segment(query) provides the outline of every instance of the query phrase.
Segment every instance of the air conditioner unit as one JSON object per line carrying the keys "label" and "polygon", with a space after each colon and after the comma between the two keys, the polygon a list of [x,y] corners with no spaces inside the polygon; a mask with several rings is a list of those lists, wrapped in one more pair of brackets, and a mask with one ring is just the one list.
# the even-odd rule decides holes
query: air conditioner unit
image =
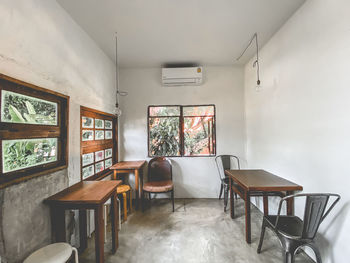
{"label": "air conditioner unit", "polygon": [[182,68],[162,68],[162,84],[165,86],[179,86],[196,85],[200,85],[202,82],[202,67],[184,67]]}

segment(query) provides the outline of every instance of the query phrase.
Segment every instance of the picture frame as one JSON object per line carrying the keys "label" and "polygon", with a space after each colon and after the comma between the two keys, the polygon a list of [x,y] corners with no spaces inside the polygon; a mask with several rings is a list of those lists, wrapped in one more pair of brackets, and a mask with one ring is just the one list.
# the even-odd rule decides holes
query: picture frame
{"label": "picture frame", "polygon": [[105,139],[105,135],[104,130],[95,130],[95,140],[103,140]]}
{"label": "picture frame", "polygon": [[109,149],[105,149],[105,159],[110,158],[113,156],[113,149],[111,148],[107,148]]}
{"label": "picture frame", "polygon": [[113,138],[113,134],[112,130],[106,130],[105,133],[105,139],[112,139]]}
{"label": "picture frame", "polygon": [[113,127],[113,122],[109,120],[105,120],[105,129],[112,129]]}
{"label": "picture frame", "polygon": [[94,139],[94,134],[93,130],[82,130],[82,141],[93,141]]}
{"label": "picture frame", "polygon": [[100,172],[104,171],[104,161],[100,161],[102,162],[95,163],[95,172],[96,174]]}
{"label": "picture frame", "polygon": [[98,162],[104,160],[105,156],[104,158],[104,150],[99,151],[95,152],[95,162]]}
{"label": "picture frame", "polygon": [[95,129],[104,129],[104,120],[102,119],[95,119]]}
{"label": "picture frame", "polygon": [[88,154],[83,154],[82,157],[82,166],[86,166],[90,164],[94,163],[94,153],[86,153]]}
{"label": "picture frame", "polygon": [[112,166],[113,165],[112,158],[108,159],[106,159],[105,162],[105,169],[106,169]]}
{"label": "picture frame", "polygon": [[89,128],[93,129],[94,127],[94,119],[92,118],[83,116],[82,119],[82,128]]}
{"label": "picture frame", "polygon": [[94,175],[94,165],[89,165],[91,166],[84,167],[82,170],[82,176],[83,180],[89,177]]}

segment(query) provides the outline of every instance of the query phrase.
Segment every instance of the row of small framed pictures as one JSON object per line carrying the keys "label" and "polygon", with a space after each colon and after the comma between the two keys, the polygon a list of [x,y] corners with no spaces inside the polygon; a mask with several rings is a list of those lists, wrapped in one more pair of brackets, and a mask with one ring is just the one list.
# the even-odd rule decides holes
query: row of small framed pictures
{"label": "row of small framed pictures", "polygon": [[[109,120],[97,119],[92,118],[83,116],[82,119],[82,128],[87,128],[104,129],[110,129],[111,131],[113,124],[113,122]],[[95,122],[95,126],[94,124]]]}
{"label": "row of small framed pictures", "polygon": [[83,167],[82,171],[82,175],[83,179],[85,179],[106,169],[107,169],[112,166],[112,156],[113,152],[111,148],[103,150],[92,153],[83,154],[82,157],[82,165]]}
{"label": "row of small framed pictures", "polygon": [[95,133],[94,130],[82,130],[82,141],[93,141],[94,139],[97,140],[105,140],[111,139],[113,138],[113,134],[112,131],[106,130],[107,131],[101,130],[95,130]]}

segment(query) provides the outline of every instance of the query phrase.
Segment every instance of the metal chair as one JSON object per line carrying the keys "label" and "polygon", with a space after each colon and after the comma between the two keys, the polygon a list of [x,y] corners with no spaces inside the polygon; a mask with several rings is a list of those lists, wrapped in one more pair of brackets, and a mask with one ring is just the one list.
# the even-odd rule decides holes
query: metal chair
{"label": "metal chair", "polygon": [[148,168],[148,182],[143,185],[142,202],[142,211],[144,211],[144,195],[148,192],[150,202],[151,204],[151,193],[166,193],[170,192],[172,201],[172,209],[174,213],[174,185],[172,179],[172,167],[171,162],[168,158],[164,157],[155,157],[149,161]]}
{"label": "metal chair", "polygon": [[[226,212],[227,205],[228,201],[229,187],[229,178],[226,176],[224,171],[230,169],[239,169],[240,171],[240,162],[238,157],[233,155],[218,155],[215,159],[215,160],[218,170],[221,182],[221,186],[220,190],[219,199],[220,201],[223,192],[224,190],[224,211]],[[237,193],[235,193],[236,198],[237,200]]]}
{"label": "metal chair", "polygon": [[[264,237],[266,226],[273,230],[278,237],[283,248],[284,260],[285,263],[294,263],[295,254],[301,247],[306,246],[310,247],[314,252],[316,256],[317,263],[322,263],[320,253],[314,241],[319,226],[340,199],[339,194],[318,193],[316,194],[296,194],[285,197],[280,200],[277,216],[264,216],[262,226],[260,241],[258,246],[257,253],[260,253]],[[303,220],[296,216],[288,216],[280,215],[283,202],[294,197],[306,197]],[[332,203],[326,211],[326,209],[330,197],[335,197]]]}

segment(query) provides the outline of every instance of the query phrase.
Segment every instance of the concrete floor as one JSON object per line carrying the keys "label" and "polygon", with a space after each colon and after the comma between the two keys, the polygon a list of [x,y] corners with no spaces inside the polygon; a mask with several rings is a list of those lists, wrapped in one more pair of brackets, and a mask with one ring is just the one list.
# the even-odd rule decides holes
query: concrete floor
{"label": "concrete floor", "polygon": [[[160,263],[175,262],[197,263],[214,262],[223,263],[227,262],[242,263],[279,263],[283,262],[280,245],[277,238],[271,231],[267,230],[261,255],[256,253],[260,233],[262,214],[252,205],[252,244],[248,245],[244,238],[244,202],[239,200],[236,209],[236,218],[232,221],[228,211],[223,213],[223,202],[215,199],[177,199],[175,205],[175,213],[171,213],[171,202],[164,200],[152,200],[152,207],[144,212],[134,211],[128,218],[127,222],[123,223],[119,236],[119,249],[115,255],[110,254],[111,244],[111,234],[108,230],[108,241],[105,245],[105,262],[110,263],[114,262],[123,263]],[[80,262],[90,263],[95,262],[94,245],[94,237],[89,242],[89,247],[80,257]],[[296,263],[313,262],[303,254],[299,254],[296,258]]]}

